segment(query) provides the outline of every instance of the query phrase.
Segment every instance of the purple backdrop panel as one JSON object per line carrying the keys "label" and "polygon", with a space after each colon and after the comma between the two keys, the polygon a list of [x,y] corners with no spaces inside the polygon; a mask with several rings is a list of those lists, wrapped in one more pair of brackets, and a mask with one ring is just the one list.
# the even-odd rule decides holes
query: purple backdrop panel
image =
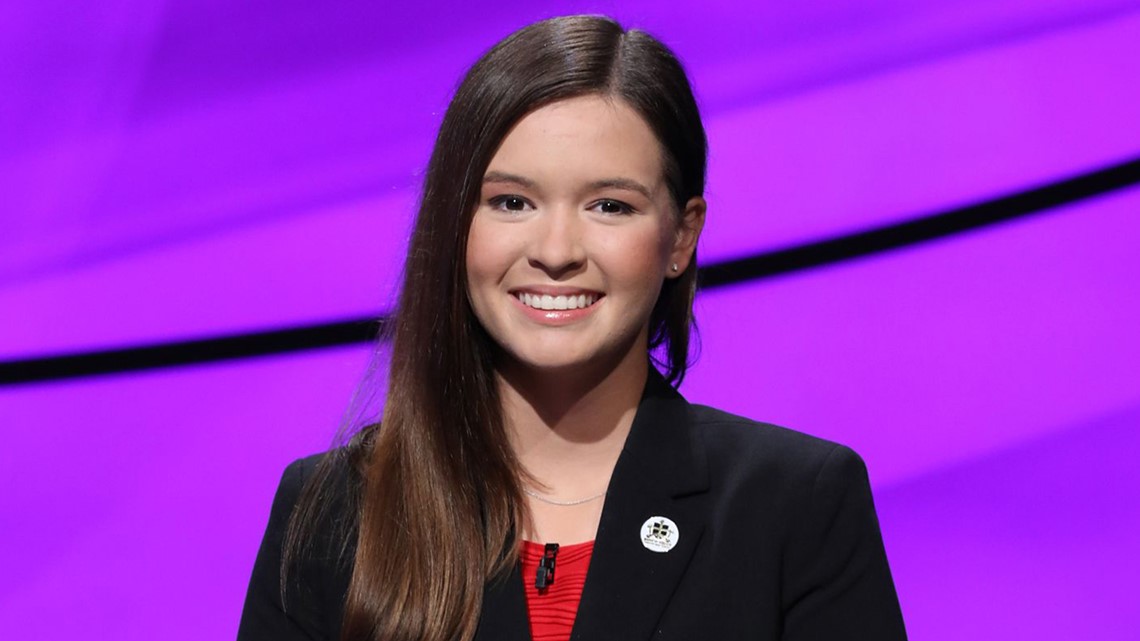
{"label": "purple backdrop panel", "polygon": [[[1134,123],[1140,110],[1140,83],[1121,82],[1125,78],[1140,78],[1140,13],[1131,17],[1050,32],[925,62],[716,115],[710,122],[709,222],[703,240],[706,260],[751,253],[841,234],[996,197],[1140,155],[1140,132]],[[764,73],[764,60],[757,60],[750,71],[742,59],[734,62],[740,73]]]}
{"label": "purple backdrop panel", "polygon": [[[0,218],[0,359],[331,320],[384,310],[396,282],[417,182],[442,107],[462,67],[501,34],[542,14],[603,10],[653,30],[677,48],[694,74],[712,140],[709,228],[701,250],[706,261],[852,230],[1017,189],[1140,153],[1137,132],[1140,15],[1118,0],[900,2],[851,0],[772,5],[728,1],[689,16],[658,2],[462,5],[429,2],[395,8],[356,1],[318,10],[298,1],[273,6],[122,0],[76,12],[69,3],[16,3],[1,12],[0,134]],[[849,443],[867,457],[906,614],[915,638],[1129,638],[1140,625],[1128,581],[1140,568],[1130,548],[1140,525],[1140,486],[1133,472],[1140,415],[1140,252],[1140,192],[1134,190],[1013,224],[853,263],[704,294],[698,302],[706,351],[683,390],[692,399]],[[276,479],[288,460],[326,448],[370,350],[359,348],[0,390],[0,569],[0,629],[13,638],[231,638]],[[441,10],[454,17],[438,30],[393,28],[437,22]]]}
{"label": "purple backdrop panel", "polygon": [[65,383],[0,389],[0,422],[4,427],[4,445],[0,450],[0,568],[0,629],[11,639],[233,639],[248,577],[280,473],[289,460],[328,448],[369,352],[355,348]]}
{"label": "purple backdrop panel", "polygon": [[1140,331],[1140,251],[1140,190],[1135,190],[965,236],[759,284],[709,292],[697,300],[705,352],[684,386],[689,398],[851,444],[866,457],[875,480],[890,483],[1140,402]]}
{"label": "purple backdrop panel", "polygon": [[399,197],[358,201],[271,223],[239,226],[226,233],[195,238],[72,271],[45,276],[0,290],[0,309],[22,310],[20,314],[6,317],[0,345],[0,358],[155,342],[229,332],[254,331],[290,324],[318,323],[347,317],[372,315],[389,306],[394,294],[407,239],[406,221],[413,204]]}
{"label": "purple backdrop panel", "polygon": [[[440,110],[454,79],[490,36],[470,37],[396,56],[318,69],[267,69],[276,81],[233,86],[196,102],[181,94],[177,107],[87,115],[101,125],[85,130],[82,119],[38,145],[19,145],[0,158],[1,174],[14,177],[8,205],[20,214],[0,244],[0,308],[21,310],[1,320],[0,358],[98,348],[327,320],[382,312],[400,260],[417,182]],[[709,196],[713,211],[704,245],[706,261],[848,230],[994,195],[1140,153],[1130,118],[1140,107],[1135,86],[1118,79],[1136,76],[1138,15],[1045,28],[1038,36],[1013,39],[988,27],[991,40],[954,41],[976,22],[927,21],[915,33],[942,33],[935,41],[959,44],[908,61],[906,41],[883,37],[920,17],[856,21],[849,32],[797,33],[790,21],[761,45],[706,53],[677,22],[643,9],[627,9],[635,19],[674,39],[683,56],[692,50],[694,78],[714,78],[706,103],[713,146]],[[854,51],[879,72],[863,76],[824,75],[772,97],[766,78],[772,65],[808,47],[813,51]],[[106,29],[117,37],[123,28],[145,42],[143,26],[112,21]],[[728,69],[751,93],[733,95],[720,81]],[[197,73],[165,58],[172,53],[160,47],[159,69]],[[95,79],[86,84],[94,93],[107,89]]]}
{"label": "purple backdrop panel", "polygon": [[910,637],[930,641],[954,641],[964,639],[1056,640],[1087,639],[1131,641],[1140,629],[1135,583],[1140,571],[1140,557],[1135,548],[1140,529],[1140,478],[1135,469],[1140,446],[1140,405],[1081,424],[1066,425],[1060,433],[1026,442],[967,463],[919,477],[877,492],[878,511]]}

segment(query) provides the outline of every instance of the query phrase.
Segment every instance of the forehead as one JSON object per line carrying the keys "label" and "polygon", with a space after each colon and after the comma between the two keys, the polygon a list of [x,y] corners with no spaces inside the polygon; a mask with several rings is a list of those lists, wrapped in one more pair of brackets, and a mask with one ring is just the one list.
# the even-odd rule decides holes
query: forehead
{"label": "forehead", "polygon": [[594,180],[601,178],[628,177],[654,187],[663,181],[661,145],[647,123],[635,110],[622,100],[590,95],[564,100],[540,108],[527,115],[514,126],[501,143],[489,166],[487,171],[508,171],[537,179]]}

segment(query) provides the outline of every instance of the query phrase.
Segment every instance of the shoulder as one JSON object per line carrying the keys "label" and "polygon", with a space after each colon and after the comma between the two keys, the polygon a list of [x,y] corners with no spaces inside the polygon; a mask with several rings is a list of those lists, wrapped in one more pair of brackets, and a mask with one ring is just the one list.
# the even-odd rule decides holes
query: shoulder
{"label": "shoulder", "polygon": [[349,490],[350,466],[342,450],[330,450],[296,459],[286,466],[281,476],[273,502],[271,513],[271,525],[275,520],[283,527],[311,483],[325,484],[328,492],[337,496]]}
{"label": "shoulder", "polygon": [[323,464],[331,463],[337,466],[344,466],[347,461],[347,450],[342,447],[305,456],[294,460],[285,467],[282,477],[282,483],[290,486],[302,484],[310,479],[319,467]]}
{"label": "shoulder", "polygon": [[862,465],[862,459],[847,446],[778,425],[757,421],[704,405],[690,404],[690,423],[697,437],[707,449],[711,463],[753,465],[760,463],[777,463],[792,470],[817,471],[827,462],[839,462],[845,465]]}
{"label": "shoulder", "polygon": [[299,458],[285,467],[274,499],[268,524],[254,567],[241,620],[239,639],[287,639],[338,638],[343,604],[350,578],[355,545],[353,499],[357,476],[343,448]]}
{"label": "shoulder", "polygon": [[358,476],[353,462],[356,455],[350,447],[339,447],[299,458],[287,465],[283,473],[279,490],[301,491],[308,483],[318,480],[331,483],[334,487],[349,484]]}
{"label": "shoulder", "polygon": [[297,459],[288,464],[282,473],[277,492],[277,498],[273,504],[276,511],[278,502],[284,503],[283,507],[291,508],[296,502],[306,481],[312,477],[314,471],[321,460],[326,456],[327,451]]}
{"label": "shoulder", "polygon": [[[292,639],[335,638],[339,623],[340,604],[347,589],[349,568],[334,554],[338,547],[338,531],[328,525],[337,519],[331,515],[309,516],[303,553],[289,561],[289,533],[298,508],[303,510],[313,481],[323,475],[333,479],[337,474],[327,474],[333,451],[298,459],[286,466],[274,497],[269,519],[253,568],[239,627],[238,639]],[[330,503],[340,505],[342,499],[338,497]]]}
{"label": "shoulder", "polygon": [[284,470],[274,498],[263,544],[273,553],[270,566],[278,566],[297,578],[299,584],[340,583],[351,559],[356,523],[355,505],[359,480],[345,453],[340,450],[332,450],[294,460]]}
{"label": "shoulder", "polygon": [[853,492],[869,496],[869,483],[865,463],[855,451],[844,445],[781,426],[753,420],[710,407],[690,404],[690,426],[706,457],[711,487],[721,500],[756,505],[757,500],[782,513],[835,509],[834,502]]}

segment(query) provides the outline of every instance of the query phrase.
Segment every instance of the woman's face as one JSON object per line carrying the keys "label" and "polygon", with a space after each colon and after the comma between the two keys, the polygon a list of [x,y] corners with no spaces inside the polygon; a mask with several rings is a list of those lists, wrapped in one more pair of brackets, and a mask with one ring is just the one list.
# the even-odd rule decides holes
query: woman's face
{"label": "woman's face", "polygon": [[555,103],[528,114],[509,132],[489,164],[470,231],[466,256],[469,297],[478,320],[503,350],[511,363],[539,371],[610,362],[647,352],[648,320],[665,278],[678,276],[688,267],[704,216],[704,200],[695,197],[678,216],[665,181],[660,144],[644,120],[623,102],[588,95]]}

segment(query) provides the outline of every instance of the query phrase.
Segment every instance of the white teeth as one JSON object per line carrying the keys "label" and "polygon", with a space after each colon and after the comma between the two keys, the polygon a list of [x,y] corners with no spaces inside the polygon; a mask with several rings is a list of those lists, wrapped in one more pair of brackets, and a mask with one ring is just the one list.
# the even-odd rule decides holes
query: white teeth
{"label": "white teeth", "polygon": [[559,310],[578,309],[588,307],[597,301],[597,297],[593,295],[584,295],[570,296],[534,295],[523,292],[515,295],[524,305],[541,310]]}

